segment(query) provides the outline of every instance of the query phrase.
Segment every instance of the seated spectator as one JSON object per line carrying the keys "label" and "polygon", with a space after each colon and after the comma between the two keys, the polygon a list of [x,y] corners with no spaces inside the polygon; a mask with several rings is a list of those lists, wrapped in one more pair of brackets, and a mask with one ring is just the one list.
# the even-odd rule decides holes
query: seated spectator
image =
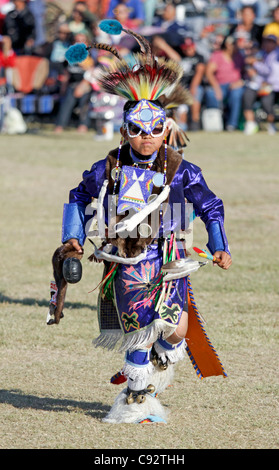
{"label": "seated spectator", "polygon": [[[128,55],[136,48],[138,48],[138,44],[134,37],[123,32],[119,35],[110,36],[109,42],[115,45],[119,51],[120,55],[124,57]],[[118,20],[125,29],[131,29],[134,31],[136,31],[138,27],[138,21],[129,17],[130,13],[130,8],[124,3],[119,3],[113,11],[114,19]]]}
{"label": "seated spectator", "polygon": [[125,3],[119,3],[113,11],[114,18],[118,20],[124,28],[129,29],[136,30],[138,27],[138,22],[136,19],[130,18],[131,8]]}
{"label": "seated spectator", "polygon": [[74,8],[74,9],[79,11],[82,15],[83,19],[83,23],[84,22],[86,27],[89,32],[92,32],[94,26],[97,20],[97,16],[90,12],[87,6],[87,3],[83,1],[76,1]]}
{"label": "seated spectator", "polygon": [[[66,89],[65,96],[62,97],[58,113],[55,131],[56,134],[63,132],[64,128],[69,124],[74,108],[78,107],[79,121],[78,132],[85,132],[88,130],[89,122],[89,118],[88,114],[89,108],[89,104],[92,91],[92,87],[88,81],[83,78],[86,71],[94,67],[94,61],[90,55],[86,60],[79,64],[69,65],[67,69],[68,79],[66,85]],[[80,42],[89,45],[88,37],[84,34],[76,34],[74,37],[74,43]]]}
{"label": "seated spectator", "polygon": [[88,30],[86,23],[83,16],[83,12],[74,6],[70,17],[68,21],[68,25],[70,30],[73,34],[87,34]]}
{"label": "seated spectator", "polygon": [[109,6],[107,14],[107,18],[113,18],[114,16],[114,11],[116,7],[120,4],[124,4],[130,9],[129,18],[134,20],[136,25],[138,26],[143,25],[145,18],[144,9],[142,0],[110,0]]}
{"label": "seated spectator", "polygon": [[238,14],[241,9],[245,6],[252,6],[255,12],[256,18],[258,20],[262,23],[264,19],[268,13],[268,5],[266,1],[267,0],[229,0],[227,3],[227,7],[229,12],[232,19],[237,19]]}
{"label": "seated spectator", "polygon": [[225,37],[221,34],[216,34],[215,31],[211,31],[210,28],[205,27],[201,32],[200,36],[197,40],[197,50],[204,58],[206,63],[208,61],[210,57],[213,52],[220,49],[223,43]]}
{"label": "seated spectator", "polygon": [[277,37],[277,41],[279,45],[279,5],[277,5],[276,8],[273,9],[272,13],[273,21],[269,23],[264,27],[263,36],[273,35]]}
{"label": "seated spectator", "polygon": [[[131,59],[131,52],[139,52],[139,47],[138,43],[134,37],[124,32],[118,35],[111,35],[102,31],[97,26],[96,31],[96,42],[111,44],[115,46],[119,52],[121,56],[128,60],[128,55]],[[138,28],[137,21],[129,17],[130,9],[126,3],[120,3],[116,7],[113,12],[113,18],[119,21],[125,29],[131,29],[136,32]]]}
{"label": "seated spectator", "polygon": [[[205,74],[205,69],[206,67],[204,57],[197,52],[195,43],[192,38],[188,37],[184,41],[180,47],[183,55],[180,63],[183,69],[184,73],[182,80],[183,85],[188,88],[193,98],[193,103],[190,108],[191,116],[190,130],[195,131],[200,129],[200,118],[201,106],[204,95],[204,84],[203,82]],[[185,116],[185,125],[187,121],[187,116]]]}
{"label": "seated spectator", "polygon": [[11,38],[7,36],[3,36],[0,40],[0,80],[2,85],[7,82],[6,81],[5,74],[5,69],[9,67],[14,67],[15,65],[15,61],[16,55],[12,48]]}
{"label": "seated spectator", "polygon": [[164,7],[161,18],[154,21],[153,26],[162,28],[162,33],[159,35],[172,47],[178,49],[180,45],[184,42],[184,37],[188,35],[190,31],[186,24],[177,20],[176,15],[176,8],[174,4],[168,4]]}
{"label": "seated spectator", "polygon": [[13,0],[14,5],[15,9],[7,13],[7,14],[4,20],[3,29],[3,34],[9,36],[12,42],[12,46],[17,55],[30,54],[34,45],[35,41],[36,34],[35,29],[35,22],[34,17],[27,5],[27,0]]}
{"label": "seated spectator", "polygon": [[68,23],[63,23],[58,27],[57,37],[52,44],[52,48],[50,56],[50,68],[57,71],[59,73],[63,73],[64,69],[65,53],[72,43],[72,37],[70,29]]}
{"label": "seated spectator", "polygon": [[[205,61],[202,55],[197,52],[195,43],[191,37],[187,37],[181,45],[180,47],[181,55],[174,49],[160,36],[154,36],[152,44],[153,53],[158,56],[165,56],[175,61],[179,62],[184,72],[181,83],[190,91],[193,98],[193,103],[190,107],[191,121],[189,128],[194,131],[195,131],[200,129],[200,117],[201,105],[204,94],[204,85],[203,81],[205,73]],[[175,113],[181,127],[186,130],[188,126],[188,106],[181,105]]]}
{"label": "seated spectator", "polygon": [[205,98],[206,108],[214,108],[225,109],[224,118],[226,128],[229,132],[237,129],[241,112],[243,89],[244,82],[242,78],[244,69],[244,59],[236,47],[234,38],[228,36],[225,40],[220,50],[213,52],[206,67],[206,77],[210,86],[206,88]]}
{"label": "seated spectator", "polygon": [[245,48],[249,46],[251,42],[253,43],[257,42],[260,46],[262,38],[263,27],[255,23],[256,17],[253,7],[249,6],[244,6],[241,11],[240,21],[237,25],[233,25],[229,32],[229,36],[233,36],[237,39],[236,43],[239,50],[245,50]]}
{"label": "seated spectator", "polygon": [[257,56],[247,57],[245,62],[251,66],[252,66],[250,72],[250,81],[247,81],[244,91],[243,104],[245,123],[244,134],[249,135],[253,134],[258,131],[258,126],[255,120],[254,110],[253,108],[256,101],[260,99],[263,109],[267,113],[268,133],[272,135],[276,132],[274,110],[274,104],[279,98],[279,49],[276,36],[271,35],[263,37],[262,54],[262,59]]}

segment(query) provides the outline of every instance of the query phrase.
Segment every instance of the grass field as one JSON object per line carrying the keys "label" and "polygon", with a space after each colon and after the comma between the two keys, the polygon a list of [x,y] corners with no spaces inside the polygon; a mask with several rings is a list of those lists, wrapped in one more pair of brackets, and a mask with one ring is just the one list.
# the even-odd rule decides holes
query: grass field
{"label": "grass field", "polygon": [[[263,132],[250,138],[238,133],[209,134],[203,133],[188,134],[191,141],[186,152],[187,159],[200,166],[211,189],[224,200],[226,211],[226,228],[234,263],[228,272],[209,265],[191,276],[197,306],[206,320],[206,330],[229,376],[225,379],[216,376],[199,381],[189,360],[178,363],[175,384],[161,395],[161,402],[171,410],[167,426],[108,425],[101,421],[121,389],[110,384],[110,377],[122,367],[123,356],[117,353],[93,348],[92,340],[98,333],[96,306],[97,291],[91,292],[101,279],[101,266],[88,263],[86,255],[83,260],[83,277],[80,283],[69,287],[66,300],[65,317],[58,326],[47,326],[45,322],[49,304],[49,284],[52,277],[51,256],[60,243],[63,202],[67,202],[69,190],[79,183],[82,172],[119,143],[118,135],[111,143],[96,143],[91,134],[82,137],[71,131],[56,137],[49,131],[43,131],[36,135],[0,136],[1,245],[0,327],[0,448],[19,449],[168,449],[278,449],[278,312],[279,154],[279,136],[270,137]],[[197,219],[194,226],[194,243],[205,248],[207,237],[203,224]],[[91,254],[91,244],[85,243],[85,255]]]}

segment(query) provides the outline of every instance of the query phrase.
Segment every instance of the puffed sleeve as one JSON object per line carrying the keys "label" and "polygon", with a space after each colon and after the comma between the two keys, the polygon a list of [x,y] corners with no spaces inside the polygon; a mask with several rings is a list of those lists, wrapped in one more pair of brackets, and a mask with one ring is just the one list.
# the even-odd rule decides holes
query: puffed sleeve
{"label": "puffed sleeve", "polygon": [[106,158],[94,164],[93,165],[90,170],[85,171],[82,176],[82,180],[78,186],[70,191],[69,196],[69,203],[64,204],[62,227],[62,243],[65,243],[69,239],[74,238],[78,240],[80,245],[83,245],[86,239],[85,228],[87,222],[92,215],[91,212],[88,216],[86,213],[86,208],[91,202],[93,198],[98,198],[99,193],[105,178]]}
{"label": "puffed sleeve", "polygon": [[200,169],[196,165],[188,164],[184,172],[184,195],[188,202],[192,203],[196,216],[200,217],[205,224],[208,234],[208,242],[207,246],[212,254],[217,251],[225,251],[229,253],[228,243],[224,227],[224,206],[222,200],[220,199],[209,189]]}

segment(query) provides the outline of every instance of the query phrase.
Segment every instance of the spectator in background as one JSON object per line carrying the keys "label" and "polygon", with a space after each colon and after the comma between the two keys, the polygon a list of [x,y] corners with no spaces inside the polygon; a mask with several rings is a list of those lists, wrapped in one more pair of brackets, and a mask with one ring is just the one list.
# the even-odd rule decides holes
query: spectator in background
{"label": "spectator in background", "polygon": [[[135,38],[129,35],[124,32],[118,35],[110,35],[98,29],[97,32],[97,42],[106,43],[114,45],[118,50],[121,56],[127,60],[129,55],[131,57],[131,52],[139,49],[138,43]],[[130,8],[124,3],[119,3],[113,11],[113,19],[117,20],[121,23],[123,27],[127,29],[132,29],[134,32],[138,29],[136,20],[129,17],[130,12]]]}
{"label": "spectator in background", "polygon": [[253,67],[249,76],[254,79],[247,83],[244,91],[243,102],[244,116],[246,121],[244,131],[245,135],[251,135],[258,131],[258,126],[255,120],[254,110],[253,108],[256,101],[260,99],[264,110],[267,114],[268,132],[271,135],[276,133],[274,110],[274,104],[279,98],[279,49],[276,36],[272,35],[263,37],[262,54],[262,59],[257,56],[247,57],[245,62]]}
{"label": "spectator in background", "polygon": [[184,22],[177,21],[176,14],[176,8],[174,4],[167,4],[164,8],[162,13],[161,18],[154,21],[153,26],[162,28],[162,32],[160,35],[169,45],[179,51],[179,47],[183,42],[185,36],[189,35],[190,30]]}
{"label": "spectator in background", "polygon": [[0,77],[1,83],[3,83],[2,78],[5,82],[5,69],[9,67],[14,67],[15,65],[15,61],[16,55],[12,48],[12,45],[10,37],[6,36],[4,36],[0,38]]}
{"label": "spectator in background", "polygon": [[[64,128],[69,124],[74,108],[78,108],[79,120],[78,131],[82,133],[86,132],[88,130],[89,122],[89,118],[88,114],[89,108],[89,104],[92,91],[92,87],[88,81],[83,78],[86,71],[94,67],[94,62],[91,56],[88,56],[82,63],[74,65],[68,65],[67,72],[68,77],[65,96],[62,98],[58,113],[55,131],[58,134],[63,132]],[[74,35],[74,43],[83,43],[89,46],[88,36],[82,33]]]}
{"label": "spectator in background", "polygon": [[217,34],[213,31],[212,31],[208,28],[204,28],[201,32],[201,34],[196,43],[197,45],[197,50],[204,58],[206,62],[208,61],[210,57],[213,52],[220,49],[223,43],[225,36],[221,34]]}
{"label": "spectator in background", "polygon": [[95,23],[96,25],[97,18],[94,14],[90,12],[87,6],[87,3],[83,1],[76,1],[74,9],[79,11],[82,14],[83,20],[88,31],[92,34]]}
{"label": "spectator in background", "polygon": [[[195,43],[191,37],[185,38],[184,42],[180,45],[181,55],[174,49],[160,36],[154,36],[152,44],[153,53],[158,56],[165,56],[175,61],[179,62],[184,72],[181,82],[183,86],[189,90],[193,98],[193,103],[190,107],[191,119],[190,126],[190,130],[195,131],[200,129],[200,117],[201,105],[204,94],[204,85],[203,81],[205,74],[205,61],[202,55],[197,52]],[[177,110],[176,114],[180,127],[186,130],[188,126],[188,105],[182,105]]]}
{"label": "spectator in background", "polygon": [[142,0],[110,0],[109,6],[107,14],[107,18],[112,18],[114,17],[114,13],[113,13],[116,7],[120,4],[124,4],[130,9],[129,18],[135,20],[135,25],[140,26],[144,24],[145,17],[143,4]]}
{"label": "spectator in background", "polygon": [[279,45],[279,5],[278,5],[273,9],[272,13],[273,21],[269,23],[264,27],[263,36],[273,35],[277,37],[277,42]]}
{"label": "spectator in background", "polygon": [[129,29],[136,30],[138,27],[138,23],[137,19],[130,18],[131,9],[124,1],[123,3],[119,3],[113,11],[114,18],[118,20],[125,29]]}
{"label": "spectator in background", "polygon": [[11,46],[11,39],[7,36],[2,36],[0,39],[0,96],[1,100],[0,101],[0,132],[1,132],[3,124],[5,113],[5,97],[9,92],[10,85],[11,81],[7,73],[7,69],[15,66],[15,60],[16,56]]}
{"label": "spectator in background", "polygon": [[3,34],[9,36],[12,42],[12,46],[17,55],[30,54],[34,45],[36,36],[35,25],[35,20],[33,15],[27,5],[27,0],[13,0],[14,5],[15,9],[7,13],[7,14],[4,20],[3,29]]}
{"label": "spectator in background", "polygon": [[[191,116],[190,130],[195,131],[200,130],[200,118],[201,106],[204,95],[204,84],[203,82],[205,74],[205,69],[206,67],[204,57],[197,52],[195,43],[192,38],[188,37],[184,41],[182,45],[180,46],[183,54],[180,64],[182,66],[184,73],[182,79],[182,84],[187,88],[188,88],[193,98],[193,104],[190,106]],[[185,125],[187,121],[187,116],[185,116]]]}
{"label": "spectator in background", "polygon": [[72,43],[72,35],[68,23],[62,23],[59,27],[57,33],[57,38],[53,41],[52,48],[50,56],[50,66],[51,70],[55,70],[58,74],[64,72],[65,66],[64,64],[65,60],[65,53]]}
{"label": "spectator in background", "polygon": [[71,15],[68,21],[68,25],[70,30],[73,34],[86,34],[88,33],[88,29],[86,23],[84,19],[83,12],[79,10],[79,8],[74,5]]}
{"label": "spectator in background", "polygon": [[212,53],[206,68],[205,74],[210,85],[206,90],[206,108],[214,108],[225,109],[224,118],[227,131],[234,131],[238,126],[242,105],[243,86],[244,58],[236,48],[235,39],[229,35],[225,40],[220,50]]}
{"label": "spectator in background", "polygon": [[268,4],[266,0],[230,0],[227,2],[227,6],[231,19],[237,19],[239,11],[241,11],[243,7],[248,6],[252,6],[255,12],[256,18],[256,19],[262,23],[264,22],[264,19],[268,13],[268,8],[269,10]]}
{"label": "spectator in background", "polygon": [[253,7],[249,6],[244,6],[241,11],[240,23],[232,26],[229,32],[229,36],[234,36],[237,41],[236,43],[239,50],[245,50],[246,47],[249,47],[251,42],[253,43],[257,42],[261,46],[263,27],[255,23],[256,17]]}
{"label": "spectator in background", "polygon": [[[126,57],[136,48],[138,48],[138,44],[134,37],[123,32],[119,35],[110,36],[109,42],[115,45],[119,51],[122,57]],[[136,19],[132,19],[129,17],[130,13],[130,8],[124,3],[119,3],[113,12],[114,18],[120,22],[124,28],[129,29],[136,31],[138,27],[138,23]]]}

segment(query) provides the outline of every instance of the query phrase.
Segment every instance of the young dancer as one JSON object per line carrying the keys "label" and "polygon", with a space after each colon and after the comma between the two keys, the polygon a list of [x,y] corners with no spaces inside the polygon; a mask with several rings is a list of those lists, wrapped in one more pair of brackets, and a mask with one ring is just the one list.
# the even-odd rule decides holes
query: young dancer
{"label": "young dancer", "polygon": [[[94,341],[96,345],[112,349],[117,348],[125,353],[123,369],[111,379],[113,383],[125,383],[125,387],[119,394],[104,421],[113,423],[124,422],[129,423],[166,422],[167,414],[160,402],[158,396],[172,380],[175,363],[184,358],[188,351],[187,341],[189,290],[188,273],[197,268],[197,263],[187,258],[183,235],[188,228],[188,220],[185,216],[187,203],[192,204],[196,216],[201,217],[209,234],[208,248],[221,268],[228,269],[231,263],[231,259],[224,227],[224,210],[222,201],[208,188],[200,168],[182,158],[182,153],[167,145],[167,141],[185,143],[185,134],[177,132],[173,122],[167,118],[167,109],[185,102],[187,95],[179,83],[182,73],[179,65],[171,61],[153,57],[149,43],[142,37],[129,30],[124,31],[135,36],[143,51],[136,56],[133,68],[120,58],[116,50],[106,45],[93,45],[99,48],[105,48],[114,54],[117,60],[113,68],[104,70],[98,79],[103,90],[128,98],[124,107],[120,146],[93,165],[90,171],[85,171],[78,187],[70,191],[69,203],[64,206],[62,242],[80,257],[86,237],[93,240],[90,230],[92,221],[87,208],[93,205],[98,226],[98,234],[102,241],[102,247],[96,248],[92,258],[105,263],[103,280],[101,284],[98,304],[100,336]],[[86,46],[76,45],[68,51],[68,61],[81,61],[86,55]],[[99,27],[112,34],[123,30],[119,22],[104,20]]]}

